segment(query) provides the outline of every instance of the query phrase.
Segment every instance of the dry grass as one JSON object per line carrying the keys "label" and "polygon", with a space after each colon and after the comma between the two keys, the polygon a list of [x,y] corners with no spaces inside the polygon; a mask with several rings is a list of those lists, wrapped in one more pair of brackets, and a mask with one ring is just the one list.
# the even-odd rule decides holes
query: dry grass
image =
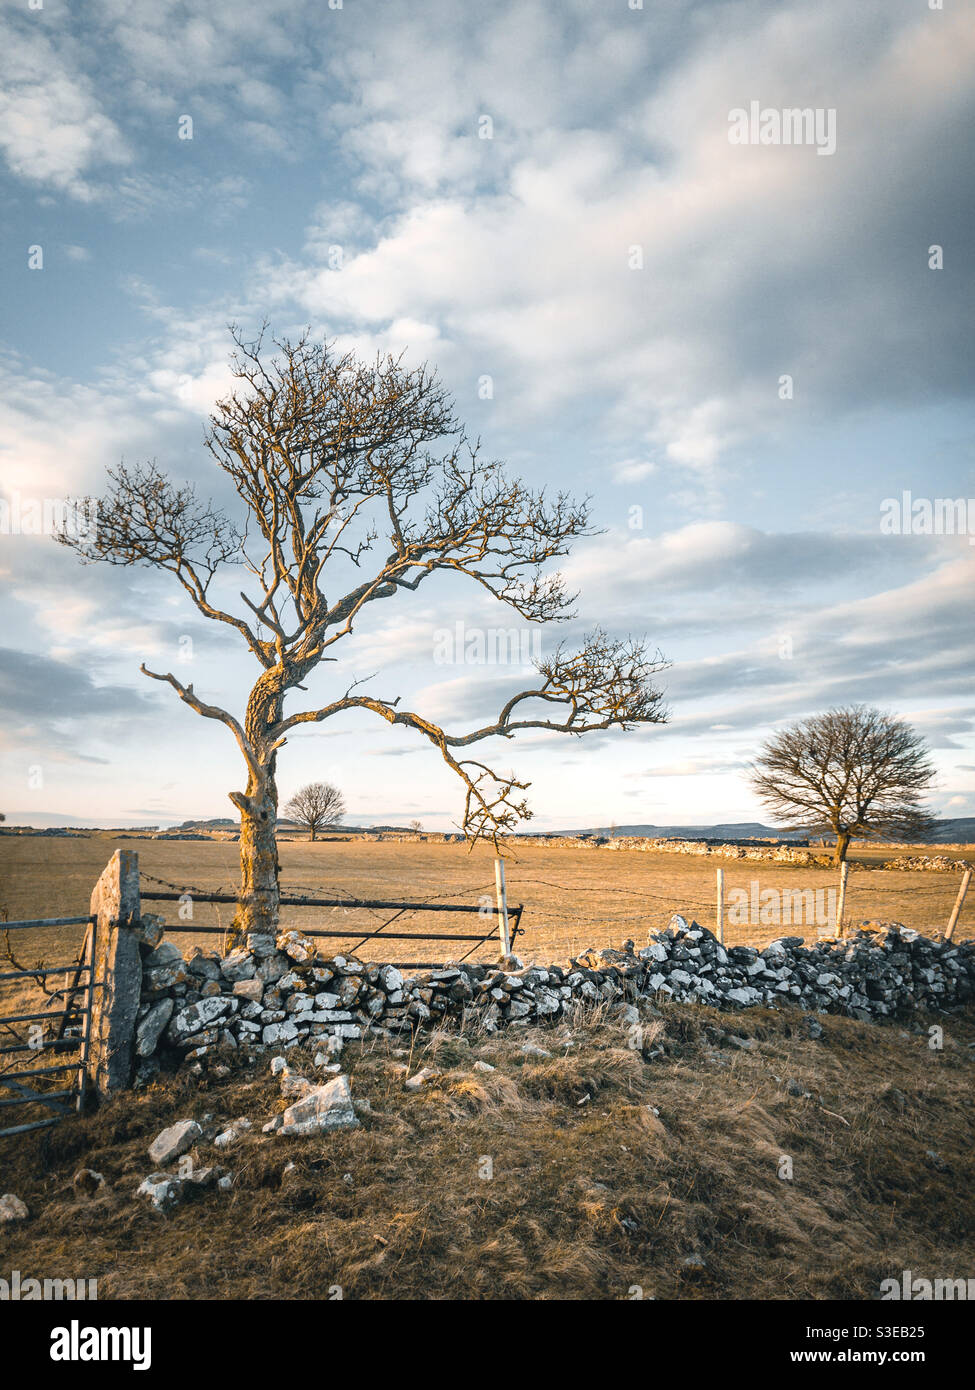
{"label": "dry grass", "polygon": [[[357,1299],[625,1299],[634,1284],[658,1298],[874,1298],[881,1280],[906,1268],[928,1275],[967,1276],[972,1270],[975,1191],[971,1185],[973,1017],[948,1020],[943,1051],[929,1050],[923,1023],[908,1027],[823,1018],[824,1040],[805,1040],[798,1014],[755,1011],[731,1019],[702,1007],[670,1005],[649,1026],[645,1044],[667,1049],[653,1061],[626,1047],[621,1025],[602,1011],[545,1028],[510,1028],[503,1037],[441,1031],[417,1036],[412,1050],[377,1041],[347,1047],[344,1058],[355,1098],[370,1105],[358,1129],[296,1141],[261,1135],[259,1124],[284,1105],[266,1059],[219,1082],[180,1075],[49,1130],[0,1143],[3,1189],[17,1192],[31,1208],[30,1222],[5,1230],[2,1263],[37,1277],[97,1277],[100,1298],[326,1298],[335,1287]],[[199,1144],[198,1161],[224,1163],[235,1175],[231,1194],[209,1193],[165,1218],[132,1192],[150,1168],[146,1147],[165,1123],[210,1114],[208,1134],[244,1113],[256,1128],[229,1151]],[[106,1175],[108,1190],[94,1199],[74,1195],[70,1177],[84,1164]],[[403,1068],[439,1067],[440,1077],[416,1094],[403,1089]],[[756,1039],[751,1052],[728,1045],[722,1030]],[[793,1160],[793,1180],[777,1176],[782,1155]],[[706,1264],[697,1275],[681,1263],[696,1252]],[[553,1054],[546,1059],[522,1050],[528,1040]],[[793,1078],[810,1099],[788,1093]],[[474,1070],[478,1058],[496,1070]]]}

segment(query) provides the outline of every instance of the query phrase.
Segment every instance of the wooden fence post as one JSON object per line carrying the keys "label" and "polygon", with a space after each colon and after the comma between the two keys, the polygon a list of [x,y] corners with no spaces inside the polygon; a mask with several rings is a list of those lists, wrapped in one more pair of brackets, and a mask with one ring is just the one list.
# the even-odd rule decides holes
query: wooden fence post
{"label": "wooden fence post", "polygon": [[716,871],[717,887],[717,936],[719,941],[723,946],[724,938],[724,900],[723,896],[724,878],[724,871],[722,867],[718,867]]}
{"label": "wooden fence post", "polygon": [[91,989],[92,1010],[89,1020],[90,1035],[87,1066],[89,1079],[99,1094],[105,1095],[128,1086],[132,1077],[135,1028],[141,993],[142,964],[137,933],[140,917],[138,855],[133,851],[117,849],[95,886],[91,899],[91,915],[96,918],[94,933],[93,971],[89,981],[102,987]]}
{"label": "wooden fence post", "polygon": [[840,867],[840,881],[837,910],[836,934],[841,937],[845,935],[844,928],[844,922],[847,882],[849,866],[847,861],[843,860]]}
{"label": "wooden fence post", "polygon": [[495,877],[499,935],[504,956],[508,956],[511,949],[506,896],[504,861],[500,857],[495,859]]}
{"label": "wooden fence post", "polygon": [[965,869],[956,900],[951,913],[950,918],[943,937],[945,941],[951,940],[956,925],[963,905],[973,870],[969,867]]}

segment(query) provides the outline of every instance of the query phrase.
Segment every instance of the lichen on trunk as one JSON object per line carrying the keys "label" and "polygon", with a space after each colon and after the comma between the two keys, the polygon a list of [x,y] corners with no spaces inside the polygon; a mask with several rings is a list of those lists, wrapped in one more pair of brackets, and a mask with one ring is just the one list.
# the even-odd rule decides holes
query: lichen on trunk
{"label": "lichen on trunk", "polygon": [[277,795],[273,777],[269,777],[260,789],[248,789],[248,795],[239,803],[241,814],[240,847],[241,882],[238,906],[232,929],[235,938],[241,938],[248,933],[276,933],[279,909],[279,864],[276,839]]}
{"label": "lichen on trunk", "polygon": [[230,798],[241,812],[240,851],[241,881],[237,910],[231,929],[233,942],[241,941],[248,933],[276,934],[279,914],[279,864],[276,836],[278,794],[275,776],[277,751],[268,731],[280,719],[287,679],[285,671],[279,667],[264,673],[253,687],[248,701],[244,730],[250,755],[248,783],[246,793],[231,793]]}

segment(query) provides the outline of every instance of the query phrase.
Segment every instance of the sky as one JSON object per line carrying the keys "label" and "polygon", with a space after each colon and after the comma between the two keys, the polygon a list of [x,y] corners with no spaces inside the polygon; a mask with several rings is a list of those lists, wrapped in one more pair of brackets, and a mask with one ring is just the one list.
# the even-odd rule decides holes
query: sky
{"label": "sky", "polygon": [[[436,365],[470,434],[529,483],[591,496],[595,528],[562,564],[577,612],[560,630],[532,630],[473,585],[441,584],[366,616],[307,697],[323,705],[354,678],[461,733],[482,723],[532,677],[531,658],[600,624],[615,636],[644,638],[666,658],[667,724],[576,739],[547,733],[479,746],[495,767],[531,782],[532,829],[768,819],[747,785],[747,764],[775,728],[827,707],[865,701],[909,719],[929,742],[938,776],[930,805],[941,816],[975,815],[975,499],[950,534],[940,534],[925,503],[975,497],[973,429],[975,6],[968,0],[819,0],[815,3],[594,0],[466,6],[434,0],[212,0],[207,4],[111,0],[82,9],[53,0],[0,3],[0,807],[17,823],[159,824],[235,814],[226,794],[245,785],[241,757],[228,731],[185,708],[172,691],[139,675],[140,662],[193,681],[197,693],[240,714],[258,666],[232,633],[201,618],[166,574],[81,564],[37,527],[45,504],[102,490],[106,467],[149,460],[227,507],[234,500],[202,444],[206,415],[228,386],[229,326],[316,335],[367,355],[389,350]],[[291,735],[277,774],[283,799],[308,779],[338,784],[354,821],[457,826],[463,789],[424,740],[361,711]],[[518,627],[515,660],[479,661],[469,635]],[[802,141],[775,140],[777,112],[819,112]]]}

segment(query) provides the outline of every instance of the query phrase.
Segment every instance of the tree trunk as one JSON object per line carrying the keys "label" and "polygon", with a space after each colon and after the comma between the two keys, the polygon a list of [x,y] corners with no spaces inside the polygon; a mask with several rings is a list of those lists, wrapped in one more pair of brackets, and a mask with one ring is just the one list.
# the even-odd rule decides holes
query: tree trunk
{"label": "tree trunk", "polygon": [[232,940],[236,943],[249,933],[276,935],[278,928],[280,894],[276,828],[278,797],[275,777],[277,751],[269,732],[281,718],[285,689],[303,676],[304,671],[285,670],[279,666],[265,672],[255,684],[249,696],[244,723],[244,734],[249,752],[248,763],[249,769],[246,793],[231,793],[231,799],[241,813],[240,853],[241,884],[237,910],[232,927]]}
{"label": "tree trunk", "polygon": [[313,843],[316,839],[316,828],[314,822],[310,827],[310,838]]}
{"label": "tree trunk", "polygon": [[846,859],[851,837],[849,832],[842,831],[837,833],[837,837],[834,858],[834,863],[838,865],[844,862]]}
{"label": "tree trunk", "polygon": [[233,927],[236,940],[249,933],[277,934],[279,913],[279,865],[276,840],[277,792],[273,774],[268,774],[259,782],[249,778],[247,795],[238,802],[241,814],[240,853],[241,875],[241,890]]}

